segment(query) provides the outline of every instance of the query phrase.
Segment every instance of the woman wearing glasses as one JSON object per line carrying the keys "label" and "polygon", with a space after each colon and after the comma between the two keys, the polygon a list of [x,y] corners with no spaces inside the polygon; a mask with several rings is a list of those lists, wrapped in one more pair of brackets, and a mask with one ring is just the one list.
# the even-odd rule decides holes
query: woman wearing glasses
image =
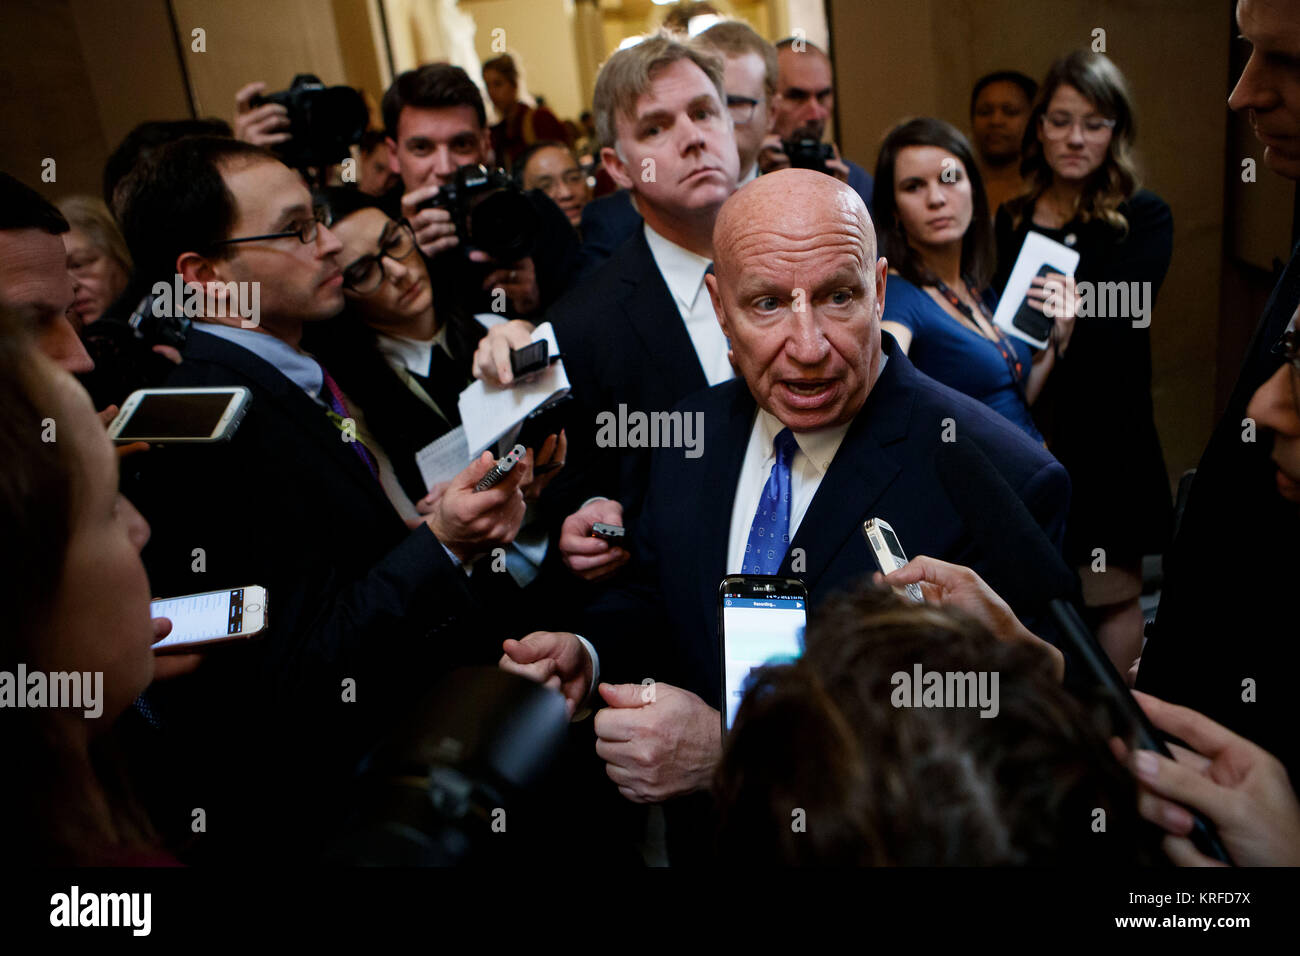
{"label": "woman wearing glasses", "polygon": [[[1140,606],[1142,556],[1161,553],[1168,541],[1171,515],[1169,484],[1152,411],[1149,311],[1167,271],[1171,257],[1172,219],[1168,205],[1152,192],[1139,188],[1132,157],[1135,134],[1133,109],[1126,81],[1106,57],[1078,50],[1053,64],[1041,88],[1025,133],[1022,168],[1030,189],[1002,206],[996,221],[999,267],[995,285],[1003,288],[1027,232],[1033,229],[1080,252],[1076,276],[1080,306],[1068,350],[1059,350],[1056,366],[1036,406],[1036,418],[1053,452],[1070,473],[1073,488],[1065,551],[1079,571],[1098,638],[1120,670],[1126,670],[1140,652],[1144,620]],[[1100,283],[1122,283],[1126,297],[1101,293],[1122,288]],[[1135,301],[1147,305],[1140,315],[1134,308]]]}
{"label": "woman wearing glasses", "polygon": [[[459,313],[449,301],[435,304],[427,267],[408,224],[390,219],[373,198],[347,187],[327,189],[318,199],[324,202],[330,230],[343,245],[338,259],[343,268],[344,312],[334,320],[309,329],[304,345],[328,366],[346,394],[366,409],[367,425],[391,460],[399,483],[418,511],[430,506],[432,498],[416,464],[415,453],[461,424],[457,400],[460,392],[472,382],[470,359],[485,329],[475,318]],[[563,461],[564,449],[554,438],[535,450],[535,467]],[[534,498],[549,479],[538,477],[526,493]]]}

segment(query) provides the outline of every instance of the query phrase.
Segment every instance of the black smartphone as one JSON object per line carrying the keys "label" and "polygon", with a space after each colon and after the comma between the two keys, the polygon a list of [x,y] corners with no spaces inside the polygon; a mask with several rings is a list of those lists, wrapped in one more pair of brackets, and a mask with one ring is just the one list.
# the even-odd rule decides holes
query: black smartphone
{"label": "black smartphone", "polygon": [[[1041,343],[1040,347],[1045,347],[1050,338],[1054,324],[1054,320],[1033,304],[1027,295],[1012,319],[1012,324],[1037,342]],[[1059,272],[1049,265],[1044,263],[1036,273],[1036,277],[1045,277]]]}
{"label": "black smartphone", "polygon": [[521,348],[511,350],[510,356],[512,375],[518,379],[544,369],[549,365],[549,344],[546,338]]}
{"label": "black smartphone", "polygon": [[719,616],[719,640],[722,680],[722,722],[724,735],[730,729],[743,696],[748,687],[751,672],[762,666],[793,662],[803,654],[807,615],[807,589],[798,579],[761,575],[729,575],[720,583],[718,594]]}

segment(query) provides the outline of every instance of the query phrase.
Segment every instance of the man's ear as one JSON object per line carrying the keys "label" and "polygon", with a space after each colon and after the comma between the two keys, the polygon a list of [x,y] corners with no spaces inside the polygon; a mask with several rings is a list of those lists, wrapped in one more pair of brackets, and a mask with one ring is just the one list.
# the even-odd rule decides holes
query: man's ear
{"label": "man's ear", "polygon": [[385,143],[388,149],[389,165],[389,171],[400,176],[401,170],[397,154],[397,144],[393,137],[385,137]]}
{"label": "man's ear", "polygon": [[886,257],[880,256],[877,261],[876,268],[876,317],[878,321],[882,318],[885,300],[888,263]]}
{"label": "man's ear", "polygon": [[187,252],[180,255],[176,261],[176,271],[182,278],[183,283],[187,285],[192,283],[206,286],[209,281],[220,281],[220,277],[211,260],[196,253]]}
{"label": "man's ear", "polygon": [[624,189],[631,189],[634,180],[628,173],[626,165],[620,157],[615,149],[608,147],[603,147],[600,152],[600,158],[605,169],[617,186]]}
{"label": "man's ear", "polygon": [[705,281],[715,313],[724,334],[727,338],[732,338],[728,320],[723,303],[717,277],[713,271],[705,274]]}

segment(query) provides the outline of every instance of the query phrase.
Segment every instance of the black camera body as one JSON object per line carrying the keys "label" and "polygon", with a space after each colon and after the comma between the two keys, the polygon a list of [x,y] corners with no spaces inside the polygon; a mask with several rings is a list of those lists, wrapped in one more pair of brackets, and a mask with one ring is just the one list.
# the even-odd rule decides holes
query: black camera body
{"label": "black camera body", "polygon": [[369,112],[364,100],[356,90],[347,86],[326,87],[316,75],[298,73],[287,90],[253,97],[251,105],[255,107],[268,103],[277,103],[288,109],[291,139],[271,147],[288,165],[302,171],[310,167],[318,170],[349,157],[351,145],[359,141],[369,122]]}
{"label": "black camera body", "polygon": [[782,149],[789,159],[791,168],[808,169],[830,174],[825,162],[833,158],[833,146],[811,138],[800,138],[800,139],[782,142]]}
{"label": "black camera body", "polygon": [[443,208],[450,212],[462,247],[482,250],[499,263],[512,263],[531,255],[541,228],[540,216],[521,188],[502,170],[490,170],[481,164],[468,164],[458,168],[453,181],[441,187],[437,195],[423,202],[419,208]]}

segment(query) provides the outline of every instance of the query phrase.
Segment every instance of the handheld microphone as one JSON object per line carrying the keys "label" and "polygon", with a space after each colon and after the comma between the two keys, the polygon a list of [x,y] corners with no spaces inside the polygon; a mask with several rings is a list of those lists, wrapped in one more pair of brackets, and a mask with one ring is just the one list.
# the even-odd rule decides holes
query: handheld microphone
{"label": "handheld microphone", "polygon": [[[1122,723],[1132,728],[1136,745],[1173,759],[1160,731],[1150,722],[1117,670],[1085,624],[1071,600],[1078,590],[1077,577],[1057,552],[1023,502],[984,453],[970,440],[939,444],[935,458],[936,472],[952,504],[965,520],[977,547],[1002,581],[1013,582],[1002,596],[1010,604],[1028,607],[1044,605],[1062,634],[1066,645]],[[1199,851],[1221,862],[1232,863],[1209,821],[1193,810],[1194,825],[1190,838]]]}

